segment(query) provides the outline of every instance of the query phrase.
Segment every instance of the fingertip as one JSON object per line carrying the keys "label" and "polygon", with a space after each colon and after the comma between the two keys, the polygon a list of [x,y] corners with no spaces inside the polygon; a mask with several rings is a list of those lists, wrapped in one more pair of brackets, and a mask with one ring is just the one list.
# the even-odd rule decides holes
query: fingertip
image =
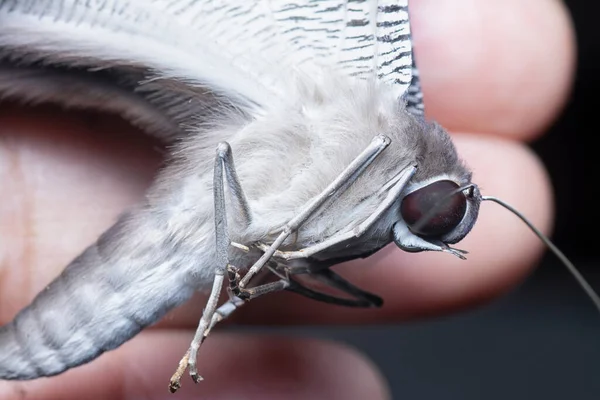
{"label": "fingertip", "polygon": [[519,0],[492,0],[488,1],[466,0],[420,0],[411,3],[411,17],[416,56],[421,75],[425,101],[429,114],[450,130],[491,133],[524,140],[530,140],[540,134],[553,120],[564,105],[573,80],[575,61],[575,45],[574,30],[565,6],[560,1],[536,0],[523,2]]}

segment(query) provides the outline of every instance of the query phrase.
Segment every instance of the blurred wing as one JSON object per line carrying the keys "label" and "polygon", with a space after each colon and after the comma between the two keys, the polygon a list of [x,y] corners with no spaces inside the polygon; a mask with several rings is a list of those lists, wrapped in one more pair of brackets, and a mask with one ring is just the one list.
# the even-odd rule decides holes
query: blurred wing
{"label": "blurred wing", "polygon": [[[206,121],[222,113],[224,109],[236,108],[246,113],[258,113],[261,107],[268,105],[277,95],[255,71],[253,64],[260,66],[261,60],[244,60],[219,46],[208,26],[201,30],[182,24],[175,10],[167,12],[159,5],[143,0],[108,0],[102,1],[50,0],[17,1],[0,0],[0,93],[3,98],[14,98],[33,102],[52,101],[75,107],[93,107],[120,113],[126,118],[168,141],[181,134],[197,120]],[[209,13],[205,18],[209,22],[212,17]]]}
{"label": "blurred wing", "polygon": [[343,1],[339,0],[261,1],[240,1],[216,2],[209,0],[152,0],[151,4],[162,9],[164,13],[176,16],[180,24],[197,31],[210,31],[220,47],[243,59],[263,58],[264,69],[258,73],[273,85],[282,87],[288,76],[277,74],[273,69],[273,60],[284,71],[290,68],[312,68],[321,66],[340,69],[349,75],[361,78],[375,78],[394,86],[398,97],[406,101],[409,110],[418,114],[423,114],[423,103],[417,68],[414,62],[408,10],[408,0],[391,0]]}
{"label": "blurred wing", "polygon": [[409,109],[418,112],[422,106],[417,76],[413,71],[410,30],[406,0],[362,1],[258,1],[234,0],[226,2],[206,0],[0,0],[0,97],[34,102],[49,101],[72,107],[92,107],[117,113],[167,141],[182,134],[197,121],[209,121],[227,109],[234,108],[251,115],[261,112],[279,99],[285,97],[290,68],[308,70],[325,67],[339,69],[350,75],[362,78],[377,78],[394,86],[398,96],[408,102]]}
{"label": "blurred wing", "polygon": [[208,28],[214,35],[220,45],[238,55],[247,54],[254,57],[259,55],[268,62],[264,65],[272,65],[272,60],[285,67],[310,67],[320,64],[330,67],[337,67],[350,75],[365,78],[375,77],[395,87],[398,97],[405,97],[414,109],[422,108],[418,78],[412,55],[412,47],[407,0],[342,1],[338,0],[270,1],[230,1],[226,2],[177,0],[152,0],[152,5],[162,8],[165,13],[176,16],[181,24],[198,31]]}

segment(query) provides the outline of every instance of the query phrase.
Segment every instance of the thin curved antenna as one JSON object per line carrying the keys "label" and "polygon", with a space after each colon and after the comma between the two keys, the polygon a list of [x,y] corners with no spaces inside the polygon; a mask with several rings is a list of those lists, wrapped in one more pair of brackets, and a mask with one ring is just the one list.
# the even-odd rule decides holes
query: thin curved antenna
{"label": "thin curved antenna", "polygon": [[521,213],[507,203],[493,196],[483,196],[480,198],[484,201],[492,201],[502,206],[520,218],[530,229],[566,267],[589,297],[592,301],[597,309],[600,311],[600,298],[591,286],[585,279],[570,260],[538,229]]}

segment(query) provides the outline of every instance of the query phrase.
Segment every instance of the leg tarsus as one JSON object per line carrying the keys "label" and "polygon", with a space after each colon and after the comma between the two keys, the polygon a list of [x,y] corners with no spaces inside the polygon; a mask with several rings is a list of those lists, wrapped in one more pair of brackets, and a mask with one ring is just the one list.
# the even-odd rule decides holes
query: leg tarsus
{"label": "leg tarsus", "polygon": [[180,361],[178,367],[175,372],[170,379],[169,390],[171,393],[175,393],[181,386],[181,379],[187,368],[190,353],[189,348],[184,356]]}
{"label": "leg tarsus", "polygon": [[310,298],[319,301],[351,307],[381,307],[383,303],[383,299],[376,295],[361,289],[351,283],[330,269],[331,266],[347,260],[341,259],[336,259],[331,261],[312,262],[309,266],[305,265],[289,267],[284,265],[280,267],[285,270],[288,275],[307,275],[316,279],[359,300],[358,302],[339,298],[309,289],[301,285],[296,281],[289,279],[292,284],[287,290]]}
{"label": "leg tarsus", "polygon": [[217,270],[210,295],[194,337],[189,348],[188,366],[190,375],[196,383],[203,378],[198,374],[196,361],[199,348],[204,340],[206,331],[209,329],[216,310],[220,294],[224,281],[224,277],[221,270]]}
{"label": "leg tarsus", "polygon": [[340,196],[362,173],[389,144],[390,139],[382,135],[378,135],[371,142],[320,194],[304,205],[301,211],[284,226],[283,230],[270,246],[265,250],[263,255],[252,266],[240,282],[239,287],[245,288],[254,275],[258,273],[270,259],[287,238],[292,234],[312,215],[320,209],[330,198]]}
{"label": "leg tarsus", "polygon": [[350,295],[369,303],[374,307],[381,307],[383,304],[383,299],[376,295],[361,289],[351,283],[330,269],[322,269],[312,274],[316,279]]}
{"label": "leg tarsus", "polygon": [[268,283],[254,287],[245,289],[240,289],[240,292],[236,296],[246,301],[249,301],[266,294],[286,289],[289,285],[289,280],[280,279],[280,280],[273,282]]}
{"label": "leg tarsus", "polygon": [[318,301],[341,306],[357,308],[369,308],[374,306],[372,302],[362,299],[347,299],[338,297],[313,290],[302,285],[298,282],[290,279],[290,286],[285,289],[308,298]]}

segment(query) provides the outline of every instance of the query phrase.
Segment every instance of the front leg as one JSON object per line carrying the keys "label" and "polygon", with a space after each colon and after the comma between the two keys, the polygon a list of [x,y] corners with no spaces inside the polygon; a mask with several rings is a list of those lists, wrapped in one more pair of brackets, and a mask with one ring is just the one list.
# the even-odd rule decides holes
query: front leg
{"label": "front leg", "polygon": [[[364,221],[354,228],[348,227],[337,234],[324,241],[308,247],[294,251],[281,251],[277,250],[273,251],[273,257],[280,258],[286,260],[308,258],[333,246],[341,244],[350,240],[358,238],[370,229],[397,200],[400,194],[416,171],[416,167],[411,165],[399,173],[388,185],[390,185],[388,194],[376,210]],[[264,252],[268,251],[271,247],[261,243],[256,246]]]}
{"label": "front leg", "polygon": [[333,197],[337,197],[346,190],[389,144],[391,140],[387,137],[382,135],[377,135],[372,141],[367,148],[356,157],[350,164],[330,185],[311,201],[305,205],[298,215],[290,220],[285,226],[283,230],[271,245],[264,249],[264,253],[257,262],[253,265],[242,279],[239,285],[242,289],[246,287],[251,279],[258,273],[271,258],[286,239],[293,233],[315,212]]}

